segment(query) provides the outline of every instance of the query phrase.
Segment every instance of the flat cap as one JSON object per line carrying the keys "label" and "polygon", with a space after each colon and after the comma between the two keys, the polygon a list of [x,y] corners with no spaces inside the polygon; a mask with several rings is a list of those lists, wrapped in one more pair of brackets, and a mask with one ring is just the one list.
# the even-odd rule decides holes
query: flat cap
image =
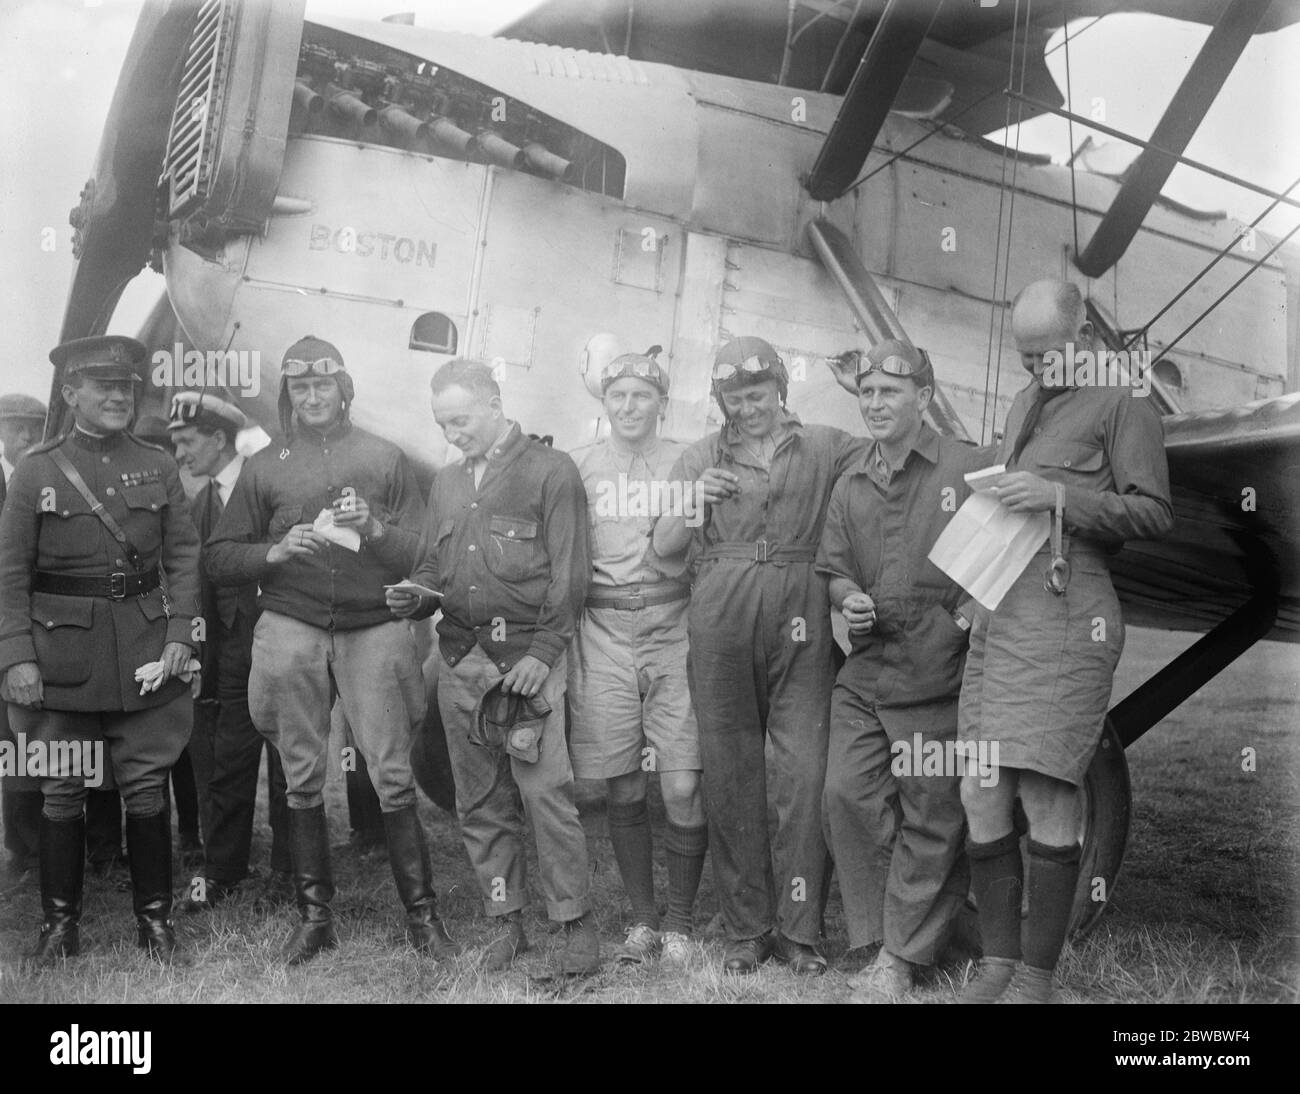
{"label": "flat cap", "polygon": [[230,434],[229,440],[233,441],[234,434],[248,426],[247,416],[235,405],[213,394],[197,391],[183,391],[173,397],[170,410],[170,419],[166,428],[171,431],[193,425],[211,429],[222,429]]}
{"label": "flat cap", "polygon": [[129,379],[139,382],[141,378],[134,369],[143,363],[147,355],[146,347],[134,338],[118,335],[106,335],[72,340],[55,347],[48,356],[56,367],[61,367],[66,378],[80,373],[99,379]]}
{"label": "flat cap", "polygon": [[17,419],[38,419],[42,421],[46,418],[47,410],[46,406],[34,397],[18,393],[0,395],[0,420]]}

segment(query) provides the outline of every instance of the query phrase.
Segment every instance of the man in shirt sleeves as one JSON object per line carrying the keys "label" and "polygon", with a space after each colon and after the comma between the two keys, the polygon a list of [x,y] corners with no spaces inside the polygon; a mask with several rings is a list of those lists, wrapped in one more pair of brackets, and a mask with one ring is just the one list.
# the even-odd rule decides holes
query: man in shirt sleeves
{"label": "man in shirt sleeves", "polygon": [[[571,457],[526,437],[505,415],[498,385],[486,364],[458,359],[444,364],[432,378],[432,411],[449,442],[464,453],[464,461],[446,465],[434,479],[412,581],[443,593],[441,599],[390,588],[387,601],[395,615],[423,618],[442,608],[438,631],[442,661],[437,694],[455,777],[457,809],[465,846],[479,882],[485,913],[499,924],[499,932],[483,955],[486,969],[504,970],[529,946],[521,916],[528,902],[522,834],[525,815],[535,838],[548,916],[563,925],[564,941],[558,969],[571,975],[590,972],[599,966],[599,942],[589,911],[586,841],[574,800],[573,773],[565,738],[566,655],[590,580],[585,490]],[[488,705],[503,692],[524,707],[499,737],[484,728]]]}

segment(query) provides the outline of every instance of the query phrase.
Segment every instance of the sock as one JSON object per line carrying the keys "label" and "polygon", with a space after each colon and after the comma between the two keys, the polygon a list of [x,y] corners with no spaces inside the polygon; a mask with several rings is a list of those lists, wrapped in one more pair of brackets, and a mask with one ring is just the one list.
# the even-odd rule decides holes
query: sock
{"label": "sock", "polygon": [[1080,848],[1076,843],[1065,847],[1050,847],[1030,839],[1028,843],[1029,865],[1029,899],[1028,914],[1023,935],[1023,959],[1025,964],[1033,968],[1051,971],[1055,968],[1068,929],[1079,872]]}
{"label": "sock", "polygon": [[660,924],[655,900],[652,867],[652,837],[646,800],[637,802],[625,804],[610,801],[607,807],[607,814],[610,836],[619,870],[632,908],[632,923],[643,923],[656,930]]}
{"label": "sock", "polygon": [[1018,959],[1021,955],[1021,904],[1023,885],[1023,864],[1020,852],[1018,834],[1014,831],[999,839],[984,844],[967,838],[966,849],[970,864],[971,885],[978,907],[982,948],[985,956]]}
{"label": "sock", "polygon": [[708,843],[708,825],[693,827],[678,826],[668,821],[665,834],[665,853],[669,881],[667,914],[665,920],[665,929],[688,935],[693,932],[695,899],[700,885]]}

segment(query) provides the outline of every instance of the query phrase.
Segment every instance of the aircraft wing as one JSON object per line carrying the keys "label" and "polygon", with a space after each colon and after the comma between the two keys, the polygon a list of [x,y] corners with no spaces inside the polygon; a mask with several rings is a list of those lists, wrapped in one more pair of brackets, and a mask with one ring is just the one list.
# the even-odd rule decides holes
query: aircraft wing
{"label": "aircraft wing", "polygon": [[[802,89],[844,94],[886,6],[886,0],[802,0],[791,23],[786,0],[547,0],[499,31],[498,35],[598,52],[625,53],[632,58]],[[1031,5],[1003,2],[984,7],[975,0],[910,0],[902,7],[937,13],[895,102],[895,109],[924,114],[981,136],[1006,123],[1006,103],[1000,92],[1008,85],[1015,13],[1029,11],[1029,49],[1022,93],[1051,106],[1064,104],[1044,59],[1046,42],[1063,24],[1118,13],[1147,13],[1212,25],[1224,16],[1226,0],[1037,0]],[[1257,32],[1271,32],[1300,20],[1300,5],[1291,0],[1275,0]],[[1027,120],[1040,112],[1027,104],[1016,115]],[[787,57],[786,41],[790,34],[798,36]]]}
{"label": "aircraft wing", "polygon": [[1163,420],[1177,523],[1166,540],[1129,544],[1112,563],[1115,585],[1125,607],[1126,623],[1174,629],[1206,631],[1254,596],[1276,597],[1277,614],[1267,638],[1297,642],[1300,638],[1300,392],[1227,410],[1178,414]]}

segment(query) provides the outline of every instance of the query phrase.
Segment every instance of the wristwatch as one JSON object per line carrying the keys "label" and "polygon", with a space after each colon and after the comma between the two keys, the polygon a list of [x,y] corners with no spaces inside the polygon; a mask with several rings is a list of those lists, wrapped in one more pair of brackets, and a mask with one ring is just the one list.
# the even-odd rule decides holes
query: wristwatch
{"label": "wristwatch", "polygon": [[955,609],[950,613],[953,621],[958,627],[964,631],[969,631],[971,626],[970,621],[958,611]]}

